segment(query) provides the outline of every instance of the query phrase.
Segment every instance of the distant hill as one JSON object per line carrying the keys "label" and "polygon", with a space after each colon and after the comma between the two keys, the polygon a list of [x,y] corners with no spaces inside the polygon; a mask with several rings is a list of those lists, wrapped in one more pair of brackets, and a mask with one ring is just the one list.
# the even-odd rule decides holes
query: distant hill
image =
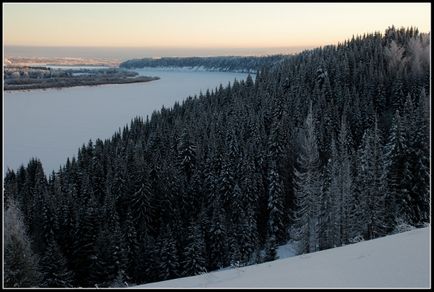
{"label": "distant hill", "polygon": [[200,70],[201,69],[215,71],[238,72],[247,72],[254,73],[262,67],[265,66],[275,65],[290,57],[290,55],[271,55],[269,56],[264,56],[260,57],[254,56],[228,56],[206,57],[174,57],[152,58],[134,59],[123,62],[118,66],[125,68],[163,67],[186,67]]}

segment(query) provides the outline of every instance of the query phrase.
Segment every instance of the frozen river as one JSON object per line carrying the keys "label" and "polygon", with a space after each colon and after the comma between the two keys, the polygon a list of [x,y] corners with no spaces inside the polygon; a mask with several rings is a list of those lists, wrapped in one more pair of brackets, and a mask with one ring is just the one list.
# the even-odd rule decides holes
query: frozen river
{"label": "frozen river", "polygon": [[207,72],[184,70],[138,69],[139,74],[150,76],[160,76],[160,80],[143,83],[104,85],[92,87],[78,87],[55,89],[4,92],[4,170],[10,168],[15,170],[22,164],[27,165],[30,158],[37,157],[42,161],[45,172],[57,171],[66,161],[67,157],[76,156],[79,147],[91,139],[95,141],[98,137],[103,140],[110,137],[120,128],[130,123],[131,119],[137,116],[150,116],[154,110],[159,110],[162,106],[171,107],[175,101],[181,101],[187,97],[204,92],[208,89],[212,90],[221,84],[226,85],[235,79],[239,80],[246,79],[247,73]]}

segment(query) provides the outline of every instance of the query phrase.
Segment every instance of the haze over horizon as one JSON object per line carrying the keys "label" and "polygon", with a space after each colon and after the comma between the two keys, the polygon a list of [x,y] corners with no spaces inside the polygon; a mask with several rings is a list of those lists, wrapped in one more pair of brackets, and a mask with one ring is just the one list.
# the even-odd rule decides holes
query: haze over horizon
{"label": "haze over horizon", "polygon": [[60,46],[56,47],[32,46],[4,46],[4,54],[6,58],[20,57],[29,58],[68,58],[66,57],[75,58],[108,59],[121,61],[134,58],[138,58],[173,57],[189,57],[196,56],[200,57],[217,56],[257,56],[279,54],[294,54],[314,47],[288,47],[266,48],[187,48],[149,47],[138,48],[120,47],[68,47]]}
{"label": "haze over horizon", "polygon": [[110,3],[102,4],[91,3],[24,4],[9,3],[3,4],[4,50],[6,57],[65,57],[114,58],[121,59],[145,57],[239,55],[291,54],[310,48],[335,44],[345,41],[355,35],[377,32],[383,33],[388,26],[403,27],[415,26],[422,32],[430,32],[430,3],[290,3]]}

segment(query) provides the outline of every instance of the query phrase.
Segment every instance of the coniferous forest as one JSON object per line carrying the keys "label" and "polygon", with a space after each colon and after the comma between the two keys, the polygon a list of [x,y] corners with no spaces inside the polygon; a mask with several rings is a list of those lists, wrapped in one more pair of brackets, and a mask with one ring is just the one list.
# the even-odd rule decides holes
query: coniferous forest
{"label": "coniferous forest", "polygon": [[128,60],[120,64],[119,67],[124,68],[164,67],[182,67],[195,68],[202,67],[207,70],[234,72],[247,72],[245,73],[255,72],[265,65],[270,66],[280,63],[290,55],[271,55],[269,56],[230,56],[208,57],[164,57],[156,59],[152,58],[136,59]]}
{"label": "coniferous forest", "polygon": [[36,158],[16,170],[7,170],[4,180],[5,225],[4,230],[4,287],[119,287],[194,275],[229,266],[241,266],[275,260],[277,246],[293,241],[299,254],[327,249],[391,234],[409,225],[418,227],[430,222],[430,34],[420,34],[416,28],[400,29],[392,27],[384,32],[358,36],[339,44],[306,51],[269,66],[262,66],[255,76],[190,97],[170,108],[163,108],[145,119],[137,117],[107,140],[89,141],[56,172],[46,174],[40,161]]}

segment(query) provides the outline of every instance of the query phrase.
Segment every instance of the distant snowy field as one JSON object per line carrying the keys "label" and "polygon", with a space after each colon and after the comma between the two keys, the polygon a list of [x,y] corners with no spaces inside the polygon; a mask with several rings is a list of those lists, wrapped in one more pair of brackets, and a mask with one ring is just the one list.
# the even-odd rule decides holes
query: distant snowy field
{"label": "distant snowy field", "polygon": [[[405,232],[373,240],[361,242],[354,244],[304,255],[287,258],[265,263],[246,267],[213,272],[197,276],[153,283],[131,287],[132,288],[169,287],[175,288],[180,287],[408,287],[427,288],[431,286],[430,277],[430,226]],[[281,255],[291,256],[293,250],[288,246],[281,246]]]}

